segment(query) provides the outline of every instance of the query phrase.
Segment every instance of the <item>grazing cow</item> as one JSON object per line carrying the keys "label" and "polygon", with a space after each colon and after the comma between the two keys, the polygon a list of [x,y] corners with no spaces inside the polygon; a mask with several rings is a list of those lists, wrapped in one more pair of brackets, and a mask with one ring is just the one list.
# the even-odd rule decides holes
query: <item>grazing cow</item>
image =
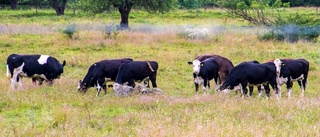
{"label": "grazing cow", "polygon": [[193,62],[189,61],[188,63],[189,65],[193,65],[193,73],[199,73],[200,68],[200,64],[202,60],[203,61],[209,58],[213,58],[218,64],[219,65],[218,74],[219,76],[218,85],[222,84],[225,81],[231,70],[234,66],[232,62],[228,59],[224,57],[217,55],[199,55],[201,56],[197,56]]}
{"label": "grazing cow", "polygon": [[[193,73],[193,74],[195,81],[194,81],[196,89],[196,94],[198,94],[198,89],[200,84],[201,86],[203,83],[203,89],[205,92],[209,89],[210,89],[210,80],[214,79],[215,84],[217,85],[218,79],[218,72],[219,66],[217,62],[212,58],[208,58],[200,63],[200,67],[199,72]],[[208,89],[207,88],[208,85]]]}
{"label": "grazing cow", "polygon": [[[114,86],[115,93],[117,94],[121,92],[119,87],[123,85],[126,85],[131,87],[135,87],[135,81],[138,82],[145,82],[146,80],[148,81],[150,80],[153,88],[157,88],[156,79],[157,72],[158,68],[158,63],[155,61],[134,61],[132,62],[128,62],[124,63],[120,66],[119,70]],[[147,88],[149,88],[149,84],[146,84]]]}
{"label": "grazing cow", "polygon": [[11,85],[10,89],[13,89],[16,83],[19,82],[18,87],[19,89],[22,88],[22,77],[27,77],[32,78],[33,83],[37,80],[39,81],[39,85],[41,85],[43,81],[45,81],[49,82],[49,85],[52,85],[54,79],[60,78],[60,76],[63,72],[63,68],[66,64],[65,60],[61,65],[57,59],[51,56],[47,55],[26,55],[12,54],[8,56],[7,61],[7,76],[10,80],[11,77]]}
{"label": "grazing cow", "polygon": [[249,62],[243,62],[238,65],[232,69],[229,75],[226,80],[219,88],[219,90],[229,89],[233,89],[236,86],[240,84],[242,89],[241,92],[243,96],[247,91],[246,87],[248,84],[253,85],[259,85],[264,84],[264,87],[267,95],[267,99],[270,95],[270,90],[268,84],[270,84],[274,90],[278,91],[276,76],[276,70],[275,66],[272,62],[261,64]]}
{"label": "grazing cow", "polygon": [[133,61],[132,59],[128,58],[124,58],[122,59],[103,60],[98,62],[97,62],[90,66],[86,75],[83,80],[83,81],[80,80],[78,84],[78,91],[84,93],[86,93],[87,89],[94,86],[97,88],[97,92],[96,97],[97,95],[98,97],[102,87],[106,95],[106,82],[111,81],[115,81],[118,73],[118,70],[121,64],[126,62],[130,62]]}
{"label": "grazing cow", "polygon": [[286,83],[288,94],[288,99],[289,97],[290,99],[292,90],[293,82],[297,81],[300,87],[301,91],[301,95],[303,98],[308,76],[309,68],[309,63],[307,60],[303,59],[275,59],[274,62],[277,72],[279,88],[279,97],[281,97],[281,84],[282,86],[285,82]]}
{"label": "grazing cow", "polygon": [[[258,86],[257,87],[259,93],[258,96],[260,98],[262,91],[261,84],[253,85],[255,84],[245,83],[248,85],[249,89],[249,91],[248,96],[252,96],[254,86]],[[244,62],[241,63],[254,63],[258,64],[260,63],[256,60],[252,60],[254,61]],[[265,84],[263,84],[263,86],[268,86]],[[245,94],[248,94],[246,92],[245,90]]]}

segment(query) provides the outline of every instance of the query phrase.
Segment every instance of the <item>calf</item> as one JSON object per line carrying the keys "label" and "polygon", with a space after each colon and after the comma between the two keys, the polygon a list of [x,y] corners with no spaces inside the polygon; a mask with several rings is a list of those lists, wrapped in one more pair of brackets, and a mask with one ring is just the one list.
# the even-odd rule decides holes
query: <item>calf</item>
{"label": "calf", "polygon": [[60,76],[63,72],[63,68],[66,64],[65,60],[61,65],[57,59],[51,56],[47,55],[26,55],[12,54],[8,56],[7,61],[7,77],[11,80],[11,84],[10,89],[14,88],[16,83],[18,82],[19,84],[18,89],[22,88],[22,78],[24,77],[28,77],[33,79],[33,83],[36,80],[40,80],[39,84],[41,85],[43,80],[49,82],[49,85],[52,85],[54,79],[60,78]]}
{"label": "calf", "polygon": [[285,82],[286,83],[288,94],[288,99],[289,97],[290,99],[292,90],[293,82],[297,81],[300,87],[301,91],[301,96],[304,96],[308,75],[309,69],[309,63],[307,60],[303,59],[275,59],[274,62],[275,66],[276,66],[278,82],[280,91],[279,89],[279,97],[281,97],[281,84],[282,86]]}
{"label": "calf", "polygon": [[264,84],[264,87],[266,91],[267,97],[267,99],[270,95],[270,90],[268,84],[270,84],[275,91],[278,92],[277,85],[276,74],[276,70],[275,66],[272,62],[261,64],[254,63],[250,62],[243,62],[233,68],[231,72],[224,83],[219,87],[219,90],[229,89],[233,89],[236,86],[240,84],[242,89],[241,92],[243,96],[247,91],[246,87],[248,84],[253,85],[259,85]]}
{"label": "calf", "polygon": [[97,88],[97,92],[96,97],[97,95],[98,97],[102,87],[106,95],[106,82],[111,81],[115,81],[118,73],[118,70],[121,64],[126,62],[130,62],[133,61],[132,59],[128,58],[124,58],[122,59],[103,60],[98,62],[97,62],[90,66],[86,75],[83,80],[84,81],[80,80],[78,84],[78,91],[84,93],[86,93],[87,89],[94,86]]}
{"label": "calf", "polygon": [[[208,58],[200,63],[200,67],[199,72],[193,74],[195,81],[194,81],[196,89],[196,94],[198,94],[198,87],[203,84],[203,89],[205,92],[209,89],[210,89],[210,80],[214,79],[215,84],[217,85],[218,77],[218,70],[219,66],[217,62],[212,58]],[[207,88],[208,85],[208,89]]]}
{"label": "calf", "polygon": [[[157,72],[158,68],[158,63],[155,61],[134,61],[132,62],[127,62],[122,64],[119,69],[114,86],[115,93],[117,94],[120,92],[121,92],[119,87],[123,85],[126,85],[131,87],[135,87],[135,81],[140,82],[147,80],[150,80],[153,88],[157,88],[156,79]],[[147,89],[149,86],[149,84],[147,84]]]}

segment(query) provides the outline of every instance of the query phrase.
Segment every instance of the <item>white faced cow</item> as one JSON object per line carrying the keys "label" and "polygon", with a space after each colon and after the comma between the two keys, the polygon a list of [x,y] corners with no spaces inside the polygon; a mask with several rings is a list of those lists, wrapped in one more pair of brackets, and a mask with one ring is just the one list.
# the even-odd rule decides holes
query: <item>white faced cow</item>
{"label": "white faced cow", "polygon": [[288,94],[288,98],[290,98],[292,90],[293,82],[297,81],[300,87],[301,91],[301,96],[304,96],[304,93],[306,86],[308,76],[309,68],[309,63],[307,60],[303,59],[275,59],[274,62],[276,69],[277,79],[279,91],[279,97],[281,97],[281,85],[285,84],[286,83]]}
{"label": "white faced cow", "polygon": [[[231,70],[234,67],[232,62],[228,59],[224,57],[217,55],[199,55],[201,56],[197,56],[193,62],[189,61],[188,63],[189,65],[193,65],[193,75],[196,76],[194,79],[195,84],[197,83],[201,85],[202,82],[203,84],[203,79],[200,77],[198,77],[195,75],[199,74],[201,65],[201,62],[209,58],[211,58],[217,62],[218,66],[218,79],[217,84],[220,85],[225,81]],[[197,90],[197,85],[196,87],[196,92]]]}
{"label": "white faced cow", "polygon": [[63,68],[66,64],[65,60],[61,65],[57,59],[48,55],[27,55],[11,54],[7,59],[7,75],[8,79],[11,79],[11,85],[10,89],[14,88],[16,83],[18,82],[19,84],[18,89],[22,89],[22,79],[23,77],[27,77],[32,78],[34,83],[37,79],[41,85],[42,81],[46,81],[49,82],[49,85],[52,85],[54,79],[60,78],[60,76],[63,72]]}

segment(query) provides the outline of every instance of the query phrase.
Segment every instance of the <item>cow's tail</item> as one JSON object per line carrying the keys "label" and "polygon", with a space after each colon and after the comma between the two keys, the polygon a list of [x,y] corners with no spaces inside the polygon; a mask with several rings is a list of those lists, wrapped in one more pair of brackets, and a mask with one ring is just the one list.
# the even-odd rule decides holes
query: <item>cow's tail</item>
{"label": "cow's tail", "polygon": [[154,70],[151,65],[150,62],[147,62],[148,66],[153,73],[154,71]]}
{"label": "cow's tail", "polygon": [[11,79],[11,72],[9,68],[9,65],[7,65],[7,71],[6,75],[9,80]]}

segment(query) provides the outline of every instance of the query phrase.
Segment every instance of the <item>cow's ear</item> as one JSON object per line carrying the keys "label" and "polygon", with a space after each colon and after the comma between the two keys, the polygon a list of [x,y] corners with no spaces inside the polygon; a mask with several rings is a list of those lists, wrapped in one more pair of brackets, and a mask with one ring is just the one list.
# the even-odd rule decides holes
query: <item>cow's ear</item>
{"label": "cow's ear", "polygon": [[200,66],[204,66],[204,63],[202,62],[201,61]]}
{"label": "cow's ear", "polygon": [[188,61],[188,64],[190,65],[194,64],[190,61]]}
{"label": "cow's ear", "polygon": [[62,66],[65,66],[66,65],[66,61],[64,59]]}

